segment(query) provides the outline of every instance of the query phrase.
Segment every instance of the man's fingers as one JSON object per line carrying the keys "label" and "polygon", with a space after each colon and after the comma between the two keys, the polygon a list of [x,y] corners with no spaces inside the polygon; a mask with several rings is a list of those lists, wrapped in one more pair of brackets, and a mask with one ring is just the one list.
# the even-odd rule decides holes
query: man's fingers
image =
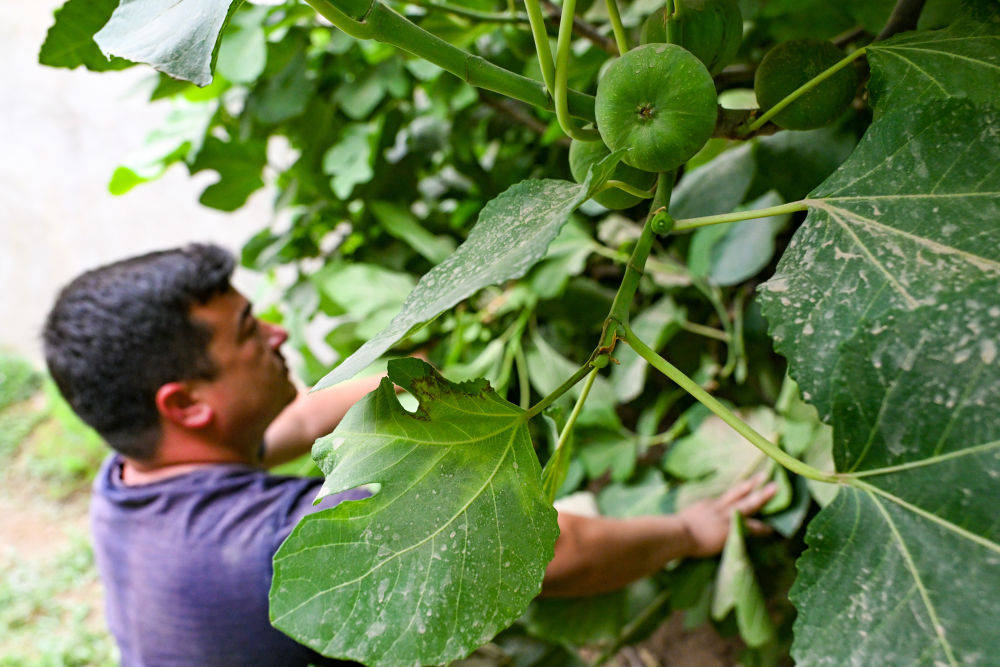
{"label": "man's fingers", "polygon": [[742,515],[750,515],[755,513],[775,495],[777,491],[777,485],[773,482],[745,496],[735,503],[736,508]]}
{"label": "man's fingers", "polygon": [[749,519],[744,519],[744,524],[748,532],[753,535],[760,536],[767,535],[773,533],[773,528],[769,525],[759,520],[747,518]]}
{"label": "man's fingers", "polygon": [[763,483],[766,478],[766,473],[759,473],[733,486],[720,497],[720,502],[726,505],[734,504],[740,499],[748,494],[756,487]]}

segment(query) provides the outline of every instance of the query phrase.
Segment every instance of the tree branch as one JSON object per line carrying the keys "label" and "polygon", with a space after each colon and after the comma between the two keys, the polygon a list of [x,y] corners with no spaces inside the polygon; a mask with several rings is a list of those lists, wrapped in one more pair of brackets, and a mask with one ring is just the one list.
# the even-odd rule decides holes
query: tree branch
{"label": "tree branch", "polygon": [[[480,92],[480,100],[486,105],[492,108],[509,119],[532,130],[541,135],[547,131],[548,126],[531,114],[527,107],[509,98],[499,98]],[[569,137],[561,136],[553,143],[568,147],[570,143]]]}
{"label": "tree branch", "polygon": [[882,41],[898,33],[915,29],[926,0],[898,0],[891,13],[887,22],[874,41]]}

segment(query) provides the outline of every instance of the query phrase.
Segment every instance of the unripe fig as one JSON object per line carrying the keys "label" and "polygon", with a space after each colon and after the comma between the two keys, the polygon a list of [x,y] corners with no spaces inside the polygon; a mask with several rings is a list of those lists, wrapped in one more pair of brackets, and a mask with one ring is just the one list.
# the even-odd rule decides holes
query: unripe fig
{"label": "unripe fig", "polygon": [[[796,39],[779,44],[766,54],[756,71],[754,88],[758,103],[765,112],[798,88],[842,59],[845,54],[831,42],[812,39]],[[848,66],[840,70],[794,101],[772,119],[775,124],[783,128],[795,130],[813,129],[829,124],[838,118],[852,102],[859,83],[858,75],[854,67]]]}
{"label": "unripe fig", "polygon": [[[601,141],[588,142],[575,140],[571,144],[569,152],[569,166],[574,179],[578,182],[583,182],[591,166],[611,153]],[[612,174],[611,179],[622,181],[641,189],[651,189],[657,177],[650,173],[641,171],[620,162]],[[607,208],[616,210],[628,208],[642,201],[640,198],[616,188],[611,188],[595,195],[593,199]]]}
{"label": "unripe fig", "polygon": [[687,50],[673,44],[648,44],[629,51],[612,62],[598,82],[595,109],[598,129],[604,142],[611,150],[628,149],[623,158],[624,162],[640,170],[658,172],[670,170],[685,162],[703,146],[713,133],[717,116],[716,89],[711,76],[703,64]]}
{"label": "unripe fig", "polygon": [[[734,58],[742,41],[742,17],[737,0],[673,0],[682,5],[682,12],[678,21],[679,45],[691,52],[704,64],[711,74],[717,74]],[[640,43],[662,43],[667,41],[666,32],[667,13],[665,7],[661,8],[647,18],[642,25]]]}

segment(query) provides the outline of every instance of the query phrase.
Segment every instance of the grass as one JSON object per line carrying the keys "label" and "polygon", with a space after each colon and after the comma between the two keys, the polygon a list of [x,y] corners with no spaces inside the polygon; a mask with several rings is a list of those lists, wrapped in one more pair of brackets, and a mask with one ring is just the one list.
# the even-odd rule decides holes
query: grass
{"label": "grass", "polygon": [[[0,667],[100,665],[117,665],[117,650],[104,625],[99,582],[85,528],[87,490],[107,451],[100,438],[71,412],[50,379],[22,358],[0,350],[0,498],[6,506],[17,508],[14,516],[0,517],[0,530],[16,528],[13,538],[0,542]],[[33,539],[23,540],[25,530],[34,533]]]}

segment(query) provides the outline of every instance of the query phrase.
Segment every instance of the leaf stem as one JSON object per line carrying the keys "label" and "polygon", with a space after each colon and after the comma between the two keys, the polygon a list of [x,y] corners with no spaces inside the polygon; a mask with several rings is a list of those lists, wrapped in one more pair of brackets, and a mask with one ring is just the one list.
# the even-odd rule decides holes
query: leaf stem
{"label": "leaf stem", "polygon": [[550,503],[555,501],[555,496],[565,479],[571,455],[571,447],[567,444],[576,422],[597,376],[599,369],[593,368],[589,374],[578,398],[561,432],[553,454],[542,473],[543,488]]}
{"label": "leaf stem", "polygon": [[519,396],[519,406],[526,411],[530,405],[530,386],[526,358],[522,346],[519,341],[514,358],[518,376]]}
{"label": "leaf stem", "polygon": [[630,49],[627,34],[623,25],[617,3],[617,0],[606,0],[606,6],[619,54],[624,54]]}
{"label": "leaf stem", "polygon": [[540,68],[545,85],[550,95],[554,95],[555,89],[555,68],[544,17],[539,0],[524,0],[526,10],[529,20],[533,39]]}
{"label": "leaf stem", "polygon": [[526,414],[526,421],[540,414],[546,408],[568,391],[594,369],[589,361],[579,369],[560,386],[529,409]]}
{"label": "leaf stem", "polygon": [[612,179],[607,181],[604,185],[597,189],[596,194],[614,188],[618,189],[637,197],[644,199],[649,199],[655,195],[652,191],[642,189],[622,181]]}
{"label": "leaf stem", "polygon": [[[428,61],[457,76],[471,85],[493,91],[544,109],[555,110],[554,102],[544,83],[515,73],[492,63],[481,57],[470,54],[421,28],[377,0],[360,3],[343,0],[303,0],[335,26],[356,39],[373,39],[394,46]],[[594,122],[594,97],[574,90],[566,90],[567,115]],[[340,7],[354,10],[355,17]]]}
{"label": "leaf stem", "polygon": [[794,458],[764,437],[682,372],[659,355],[638,338],[628,327],[624,326],[624,340],[645,360],[695,398],[755,446],[787,469],[810,479],[823,482],[842,482],[838,477],[824,473]]}
{"label": "leaf stem", "polygon": [[677,220],[674,227],[674,231],[682,231],[717,224],[762,218],[788,213],[807,210],[808,208],[807,199],[771,207],[716,215]]}
{"label": "leaf stem", "polygon": [[848,66],[856,59],[866,52],[866,47],[861,47],[811,79],[788,95],[761,115],[752,123],[743,130],[743,134],[748,134],[760,128],[787,107],[800,97],[840,70]]}
{"label": "leaf stem", "polygon": [[721,331],[712,327],[684,320],[680,325],[682,329],[698,335],[728,343],[731,339],[730,335],[724,331]]}
{"label": "leaf stem", "polygon": [[[625,273],[608,316],[622,324],[628,323],[629,309],[639,284],[655,235],[651,225],[655,211],[668,206],[674,182],[675,171],[658,173],[656,190],[640,236],[627,263]],[[614,328],[609,327],[608,332],[612,338],[614,334]],[[612,340],[602,340],[601,345],[609,345]]]}
{"label": "leaf stem", "polygon": [[576,0],[563,0],[558,34],[555,67],[555,76],[553,96],[557,121],[564,132],[572,138],[582,141],[595,141],[600,139],[599,133],[595,130],[586,130],[577,127],[570,116],[567,94],[568,88],[568,74]]}

